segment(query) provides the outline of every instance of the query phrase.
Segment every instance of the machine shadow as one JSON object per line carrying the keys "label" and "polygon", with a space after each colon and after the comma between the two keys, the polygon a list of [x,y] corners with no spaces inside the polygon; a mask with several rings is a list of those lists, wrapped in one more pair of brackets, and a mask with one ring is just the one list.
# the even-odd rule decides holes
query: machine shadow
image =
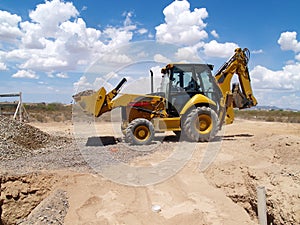
{"label": "machine shadow", "polygon": [[117,139],[113,136],[95,136],[93,137],[88,137],[88,139],[85,145],[88,146],[100,146],[115,145],[119,142],[118,139]]}
{"label": "machine shadow", "polygon": [[[167,136],[163,136],[155,137],[156,138],[153,140],[161,142],[163,143],[164,142],[181,142],[198,143],[194,141],[189,140],[187,137],[182,137],[175,135],[165,135]],[[224,138],[221,136],[217,136],[215,137],[211,140],[208,142],[218,142],[222,140]],[[200,143],[202,142],[197,142],[199,143]]]}
{"label": "machine shadow", "polygon": [[255,135],[249,134],[235,134],[231,135],[224,135],[219,137],[223,140],[230,141],[237,140],[237,138],[242,137],[252,137]]}
{"label": "machine shadow", "polygon": [[[121,138],[116,138],[113,136],[94,136],[92,137],[88,137],[87,141],[85,145],[88,146],[102,146],[115,145],[123,141]],[[155,144],[157,142],[162,142],[160,143],[169,142],[173,143],[178,142],[191,142],[191,141],[185,138],[181,138],[180,136],[174,135],[168,135],[164,136],[156,136],[151,144]],[[232,135],[229,135],[217,136],[212,140],[209,142],[216,142],[224,140],[229,141],[233,141],[237,139],[239,137],[252,137],[255,135],[249,134],[236,134]]]}

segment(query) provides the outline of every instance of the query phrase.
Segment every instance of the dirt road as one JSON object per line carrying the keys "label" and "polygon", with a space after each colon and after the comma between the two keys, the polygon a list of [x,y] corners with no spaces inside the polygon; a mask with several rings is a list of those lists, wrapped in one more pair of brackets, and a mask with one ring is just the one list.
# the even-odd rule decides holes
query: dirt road
{"label": "dirt road", "polygon": [[[274,224],[300,224],[300,218],[300,124],[293,124],[236,120],[234,124],[226,126],[217,143],[218,149],[213,156],[210,164],[203,164],[203,160],[210,149],[207,143],[198,143],[190,158],[184,167],[164,181],[146,186],[136,187],[126,185],[111,181],[108,177],[97,174],[74,145],[52,151],[36,151],[34,156],[28,158],[11,160],[0,163],[0,168],[2,172],[2,190],[1,197],[4,201],[2,217],[3,221],[7,220],[7,215],[16,217],[15,221],[23,219],[23,224],[48,224],[51,220],[55,225],[64,220],[64,224],[201,224],[258,224],[256,213],[256,187],[262,186],[266,187],[267,200],[268,222]],[[179,145],[171,136],[158,145],[160,150],[154,150],[146,154],[136,154],[125,159],[124,163],[133,166],[155,165],[170,155],[174,146]],[[32,125],[52,135],[56,134],[72,136],[73,130],[71,124],[52,123],[48,124],[37,123]],[[15,216],[12,207],[27,207],[21,202],[29,196],[40,204],[26,219]],[[104,137],[115,135],[109,123],[101,123],[98,128],[99,135]],[[106,154],[115,154],[125,144],[115,143],[104,147],[101,151],[107,150]],[[49,191],[41,190],[37,186],[35,194],[30,188],[37,182],[47,182]],[[160,211],[154,212],[152,208],[154,204],[160,206]],[[25,181],[17,184],[21,187],[13,190],[14,182]],[[88,150],[92,152],[97,148],[90,147]],[[191,144],[183,142],[184,146]],[[26,182],[26,189],[32,191],[24,191]],[[22,172],[23,167],[23,175],[16,175]]]}

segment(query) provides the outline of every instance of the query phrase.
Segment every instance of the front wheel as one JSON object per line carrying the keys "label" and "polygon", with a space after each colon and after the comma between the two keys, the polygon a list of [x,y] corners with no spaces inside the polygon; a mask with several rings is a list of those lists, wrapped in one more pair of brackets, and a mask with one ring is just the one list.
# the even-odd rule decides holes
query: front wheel
{"label": "front wheel", "polygon": [[184,130],[187,137],[193,141],[200,142],[198,141],[203,142],[212,140],[215,136],[218,130],[218,119],[217,115],[215,111],[208,107],[202,106],[204,107],[198,107],[190,112],[187,116],[185,121],[184,124]]}
{"label": "front wheel", "polygon": [[154,138],[154,134],[155,132],[153,124],[148,120],[147,119],[139,118],[137,119],[136,119],[131,122],[130,123],[126,129],[125,134],[125,141],[131,144],[136,145],[146,145],[151,143]]}

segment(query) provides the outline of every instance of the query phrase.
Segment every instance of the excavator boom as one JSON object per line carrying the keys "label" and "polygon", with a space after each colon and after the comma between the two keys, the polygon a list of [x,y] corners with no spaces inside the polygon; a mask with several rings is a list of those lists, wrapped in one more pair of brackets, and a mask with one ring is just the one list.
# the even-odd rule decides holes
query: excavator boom
{"label": "excavator boom", "polygon": [[[220,68],[215,74],[215,78],[221,90],[226,103],[226,124],[232,123],[234,118],[233,108],[237,108],[241,109],[253,107],[253,106],[257,105],[257,99],[253,96],[253,92],[251,86],[251,82],[248,67],[248,63],[250,56],[249,50],[247,48],[241,49],[242,48],[237,48],[234,55],[222,66]],[[231,81],[234,74],[237,74],[240,84],[233,84],[233,88],[230,90]],[[241,90],[238,85],[241,84]]]}

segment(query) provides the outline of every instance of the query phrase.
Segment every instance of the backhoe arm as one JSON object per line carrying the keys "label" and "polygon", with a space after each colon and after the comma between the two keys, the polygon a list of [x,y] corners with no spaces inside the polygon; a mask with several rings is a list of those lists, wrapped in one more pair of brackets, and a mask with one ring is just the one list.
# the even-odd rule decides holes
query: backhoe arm
{"label": "backhoe arm", "polygon": [[[233,108],[237,108],[241,109],[253,107],[253,106],[257,105],[257,101],[253,95],[249,73],[247,64],[248,64],[250,54],[248,49],[246,48],[242,50],[241,48],[237,48],[234,55],[219,69],[215,75],[218,84],[221,90],[226,103],[226,119],[225,121],[227,125],[233,122],[234,116]],[[241,91],[238,84],[233,84],[232,91],[230,88],[231,81],[234,74],[238,74],[239,83],[241,86]]]}

